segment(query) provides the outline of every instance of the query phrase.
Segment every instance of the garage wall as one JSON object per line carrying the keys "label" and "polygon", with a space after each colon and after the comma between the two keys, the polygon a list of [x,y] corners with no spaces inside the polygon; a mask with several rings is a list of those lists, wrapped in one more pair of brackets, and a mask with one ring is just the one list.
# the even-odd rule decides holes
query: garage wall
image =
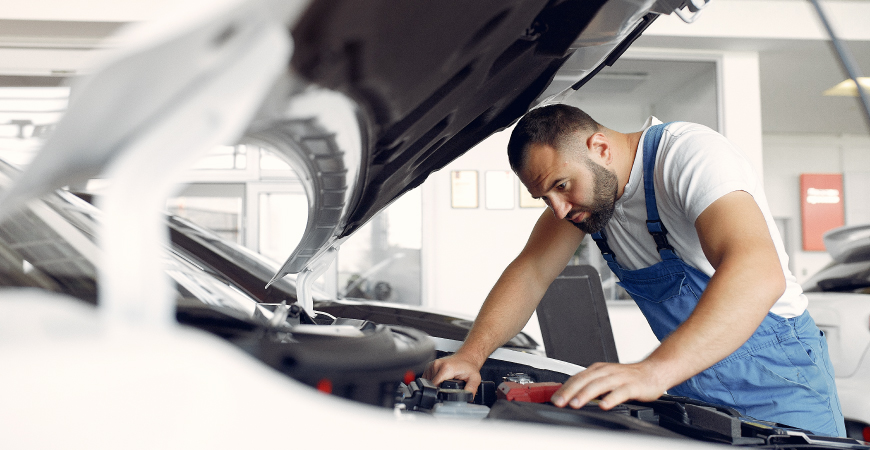
{"label": "garage wall", "polygon": [[628,133],[636,131],[640,129],[650,115],[655,115],[650,105],[646,104],[629,105],[614,103],[573,101],[573,97],[567,100],[566,103],[579,107],[590,115],[594,120],[610,129],[624,133]]}
{"label": "garage wall", "polygon": [[830,135],[812,134],[806,135],[764,134],[763,139],[765,176],[764,183],[772,213],[777,218],[786,219],[787,233],[793,237],[787,244],[795,276],[802,282],[831,260],[826,252],[809,252],[801,250],[801,221],[799,179],[800,173],[842,173],[844,177],[844,200],[846,225],[870,223],[870,204],[867,200],[867,195],[870,191],[870,137],[850,135]]}
{"label": "garage wall", "polygon": [[686,120],[705,125],[717,131],[720,127],[718,102],[717,75],[717,64],[710,64],[709,68],[703,75],[696,78],[682,88],[679,96],[665,96],[653,106],[653,114],[663,121],[675,121]]}
{"label": "garage wall", "polygon": [[[534,225],[545,208],[520,208],[518,196],[521,184],[514,175],[514,209],[486,209],[485,171],[511,171],[505,152],[511,130],[506,130],[489,138],[438,172],[430,176],[422,186],[423,204],[423,277],[424,295],[423,304],[441,310],[475,317],[481,304],[504,269],[521,251]],[[451,173],[455,170],[478,170],[478,207],[470,209],[455,209],[451,207]],[[536,317],[527,329],[532,336],[541,339]]]}
{"label": "garage wall", "polygon": [[757,52],[723,52],[721,62],[721,94],[722,128],[720,132],[739,147],[753,165],[757,173],[763,175],[761,106],[759,68],[759,56]]}

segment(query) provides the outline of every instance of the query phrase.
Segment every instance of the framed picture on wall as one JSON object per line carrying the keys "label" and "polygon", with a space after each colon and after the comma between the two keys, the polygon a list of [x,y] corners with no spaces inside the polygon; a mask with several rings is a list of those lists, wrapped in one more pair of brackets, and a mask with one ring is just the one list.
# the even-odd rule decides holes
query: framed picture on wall
{"label": "framed picture on wall", "polygon": [[486,171],[485,176],[486,189],[485,194],[487,209],[496,209],[505,210],[514,209],[515,205],[514,190],[514,174],[510,171]]}
{"label": "framed picture on wall", "polygon": [[451,204],[452,208],[478,208],[478,172],[474,170],[461,170],[459,171],[451,171]]}

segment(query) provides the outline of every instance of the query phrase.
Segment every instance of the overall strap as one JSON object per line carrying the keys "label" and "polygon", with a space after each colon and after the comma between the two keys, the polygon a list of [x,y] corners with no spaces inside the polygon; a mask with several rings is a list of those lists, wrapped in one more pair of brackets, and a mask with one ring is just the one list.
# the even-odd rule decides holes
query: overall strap
{"label": "overall strap", "polygon": [[658,213],[655,196],[654,182],[655,164],[657,152],[662,135],[666,126],[673,122],[653,126],[648,129],[645,136],[643,148],[644,188],[647,213],[647,228],[656,243],[657,249],[662,259],[679,259],[669,243],[667,237],[667,230],[662,222]]}
{"label": "overall strap", "polygon": [[[656,243],[657,249],[662,259],[679,259],[667,238],[667,231],[659,216],[655,199],[654,178],[655,161],[659,144],[665,127],[674,122],[670,122],[649,127],[646,133],[643,146],[644,188],[647,213],[647,228]],[[590,235],[600,250],[603,257],[607,262],[616,263],[616,255],[609,246],[605,229]]]}
{"label": "overall strap", "polygon": [[615,254],[609,246],[607,242],[607,235],[604,227],[598,232],[590,234],[592,238],[595,242],[599,249],[601,253],[603,258],[608,262],[612,263],[616,263],[616,259]]}

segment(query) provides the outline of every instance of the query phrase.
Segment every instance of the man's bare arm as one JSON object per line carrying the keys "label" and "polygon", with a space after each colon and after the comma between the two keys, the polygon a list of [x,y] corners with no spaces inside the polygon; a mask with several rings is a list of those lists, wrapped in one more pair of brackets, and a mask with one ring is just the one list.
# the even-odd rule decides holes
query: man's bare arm
{"label": "man's bare arm", "polygon": [[751,195],[742,191],[735,191],[720,198],[703,212],[695,223],[705,255],[716,270],[693,313],[644,361],[627,365],[597,363],[570,379],[553,397],[553,402],[559,406],[580,407],[590,400],[605,394],[600,407],[608,409],[629,399],[652,400],[659,397],[663,392],[711,366],[734,351],[749,338],[784,291],[785,282],[780,263],[765,220]]}
{"label": "man's bare arm", "polygon": [[467,390],[475,391],[480,381],[479,370],[490,354],[518,333],[525,326],[550,284],[564,268],[584,237],[583,233],[567,221],[558,219],[547,209],[538,220],[524,249],[505,270],[487,297],[462,347],[452,356],[434,361],[423,375],[437,384],[447,379],[455,378],[465,380]]}

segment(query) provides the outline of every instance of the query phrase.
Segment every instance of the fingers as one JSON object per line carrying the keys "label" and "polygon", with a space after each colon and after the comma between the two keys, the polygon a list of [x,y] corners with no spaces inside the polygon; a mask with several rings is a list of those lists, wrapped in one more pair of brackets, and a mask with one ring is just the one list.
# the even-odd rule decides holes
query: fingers
{"label": "fingers", "polygon": [[470,392],[475,395],[481,382],[481,377],[479,372],[474,372],[466,380],[466,385],[463,389]]}
{"label": "fingers", "polygon": [[439,365],[441,360],[434,360],[429,363],[425,369],[423,373],[422,377],[429,380],[433,379],[438,370],[437,366]]}
{"label": "fingers", "polygon": [[603,397],[599,403],[601,409],[608,410],[628,400],[653,400],[659,397],[664,391],[640,365],[628,365],[597,363],[572,377],[552,396],[551,401],[557,406],[561,407],[568,406],[576,409],[582,407],[595,398]]}
{"label": "fingers", "polygon": [[445,359],[439,359],[434,361],[429,365],[424,373],[423,377],[433,382],[433,384],[438,385],[448,379],[454,378],[456,371],[452,365],[445,361]]}
{"label": "fingers", "polygon": [[424,372],[423,377],[431,381],[436,386],[449,379],[458,379],[466,382],[464,390],[475,393],[481,381],[481,377],[477,368],[472,364],[466,361],[451,356],[436,360],[430,363]]}
{"label": "fingers", "polygon": [[575,375],[565,382],[561,388],[555,392],[550,401],[557,406],[562,407],[569,406],[576,409],[585,405],[591,400],[609,391],[607,381],[608,373],[606,369],[598,365],[592,365],[584,371]]}
{"label": "fingers", "polygon": [[599,406],[604,410],[609,410],[618,405],[626,401],[633,399],[626,389],[618,388],[613,390],[600,401]]}

